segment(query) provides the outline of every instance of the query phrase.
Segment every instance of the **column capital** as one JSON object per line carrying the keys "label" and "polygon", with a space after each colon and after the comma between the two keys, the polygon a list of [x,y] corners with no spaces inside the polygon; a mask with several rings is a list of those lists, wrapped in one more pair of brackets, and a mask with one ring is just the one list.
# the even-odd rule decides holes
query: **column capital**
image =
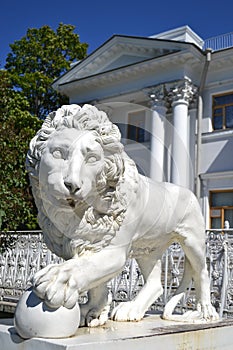
{"label": "column capital", "polygon": [[160,84],[155,86],[154,86],[144,89],[144,93],[149,97],[149,104],[151,108],[155,109],[158,107],[166,108],[166,100],[167,92],[165,84]]}
{"label": "column capital", "polygon": [[196,103],[197,95],[198,88],[192,82],[189,78],[185,78],[176,81],[163,83],[143,89],[144,93],[148,96],[149,100],[149,104],[150,108],[156,109],[160,106],[169,110],[174,104],[182,102],[186,104],[190,107],[194,108]]}
{"label": "column capital", "polygon": [[188,105],[193,102],[196,98],[197,92],[197,87],[192,83],[190,79],[184,78],[186,79],[181,80],[168,84],[167,83],[167,88],[168,92],[167,95],[167,99],[171,105],[173,105],[177,102],[181,102],[182,101]]}

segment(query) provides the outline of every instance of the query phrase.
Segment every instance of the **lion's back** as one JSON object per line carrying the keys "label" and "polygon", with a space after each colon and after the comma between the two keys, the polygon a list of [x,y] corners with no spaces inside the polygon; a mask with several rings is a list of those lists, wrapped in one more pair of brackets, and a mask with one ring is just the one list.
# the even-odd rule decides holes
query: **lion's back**
{"label": "lion's back", "polygon": [[186,188],[165,182],[155,182],[150,179],[145,179],[149,186],[147,193],[144,197],[145,204],[143,213],[141,215],[141,222],[140,226],[144,232],[147,232],[147,236],[150,236],[149,232],[154,235],[155,234],[168,233],[175,232],[177,228],[182,224],[187,226],[195,223],[203,228],[204,221],[199,204],[196,197],[193,192]]}

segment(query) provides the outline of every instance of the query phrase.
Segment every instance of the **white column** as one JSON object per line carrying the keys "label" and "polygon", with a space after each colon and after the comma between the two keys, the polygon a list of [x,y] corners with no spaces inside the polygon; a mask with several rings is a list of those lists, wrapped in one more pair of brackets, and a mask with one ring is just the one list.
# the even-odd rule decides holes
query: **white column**
{"label": "white column", "polygon": [[196,129],[197,109],[193,107],[194,108],[189,109],[189,126],[190,124],[189,131],[189,139],[190,137],[189,144],[190,150],[189,155],[190,153],[189,168],[189,187],[194,193],[195,189],[195,174],[196,158],[195,160],[196,154]]}
{"label": "white column", "polygon": [[188,102],[184,100],[179,100],[172,103],[173,111],[173,128],[174,126],[173,134],[172,157],[172,182],[178,185],[183,185],[181,186],[187,187],[188,179],[188,167],[187,167],[189,147],[188,146]]}
{"label": "white column", "polygon": [[210,212],[209,195],[209,190],[208,185],[209,187],[209,182],[206,178],[205,180],[202,180],[202,195],[203,197],[200,204],[201,204],[202,210],[204,217],[205,221],[205,225],[207,229],[210,227]]}
{"label": "white column", "polygon": [[189,102],[193,99],[194,92],[193,86],[189,80],[178,81],[177,85],[170,90],[169,97],[171,99],[172,103],[171,103],[173,115],[173,131],[172,154],[171,177],[171,181],[175,184],[180,185],[186,187],[190,187],[190,159],[189,136],[189,132],[190,128],[189,124],[188,111]]}
{"label": "white column", "polygon": [[165,132],[165,125],[166,107],[154,104],[152,108],[152,119],[151,142],[151,159],[150,176],[153,180],[158,181],[164,181],[165,177],[164,176],[164,154]]}

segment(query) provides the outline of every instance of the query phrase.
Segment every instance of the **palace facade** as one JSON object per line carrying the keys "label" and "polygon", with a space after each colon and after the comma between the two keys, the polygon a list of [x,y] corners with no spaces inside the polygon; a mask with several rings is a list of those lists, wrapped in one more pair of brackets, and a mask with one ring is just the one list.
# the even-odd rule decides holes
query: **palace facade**
{"label": "palace facade", "polygon": [[68,96],[70,103],[81,104],[90,103],[107,112],[110,119],[119,126],[126,152],[134,159],[140,172],[158,181],[166,181],[190,188],[199,198],[208,229],[233,228],[233,33],[224,35],[204,41],[189,26],[185,26],[149,37],[140,37],[115,35],[84,59],[74,64],[68,72],[54,82],[53,87],[59,92]]}

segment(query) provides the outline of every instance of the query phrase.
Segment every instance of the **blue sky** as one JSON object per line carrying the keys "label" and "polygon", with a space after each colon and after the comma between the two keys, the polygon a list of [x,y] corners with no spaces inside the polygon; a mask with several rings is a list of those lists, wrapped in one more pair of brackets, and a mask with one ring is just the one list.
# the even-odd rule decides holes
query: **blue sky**
{"label": "blue sky", "polygon": [[204,39],[233,31],[233,0],[227,0],[218,1],[212,0],[196,0],[190,1],[186,0],[164,0],[160,1],[152,0],[119,0],[115,1],[107,0],[62,0],[41,0],[37,1],[29,0],[3,0],[0,6],[0,68],[4,67],[6,57],[10,50],[9,44],[21,39],[25,35],[28,28],[38,28],[46,24],[55,30],[60,22],[67,24],[71,24],[76,27],[75,31],[80,37],[80,42],[85,42],[89,44],[88,55],[94,50],[115,34],[121,34],[137,36],[148,36],[181,26],[188,25],[200,36]]}

